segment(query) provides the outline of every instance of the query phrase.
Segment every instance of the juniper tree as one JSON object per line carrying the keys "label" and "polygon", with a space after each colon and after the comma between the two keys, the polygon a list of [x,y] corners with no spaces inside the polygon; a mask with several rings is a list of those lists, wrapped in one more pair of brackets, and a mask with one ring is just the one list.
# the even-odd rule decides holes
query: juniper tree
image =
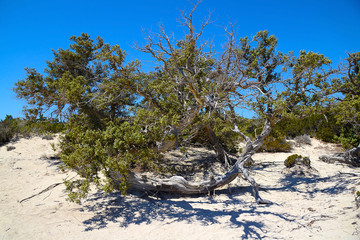
{"label": "juniper tree", "polygon": [[[189,14],[182,12],[182,24],[186,32],[182,38],[175,38],[161,28],[159,33],[148,33],[147,44],[139,50],[152,56],[158,64],[152,72],[142,72],[139,61],[125,64],[125,52],[118,46],[106,45],[100,37],[94,42],[87,33],[70,39],[74,42],[69,49],[53,51],[55,59],[47,62],[48,66],[43,75],[32,69],[28,69],[26,79],[17,82],[15,90],[20,98],[25,98],[30,106],[29,112],[35,114],[48,110],[55,114],[67,117],[67,128],[61,140],[61,158],[65,166],[76,171],[82,177],[78,180],[66,182],[72,201],[85,196],[91,183],[108,192],[119,188],[124,194],[129,187],[150,191],[165,191],[186,194],[198,194],[205,193],[229,183],[241,174],[249,181],[253,188],[254,197],[258,203],[269,203],[259,196],[258,185],[250,175],[245,165],[262,145],[265,137],[270,133],[273,125],[283,116],[292,112],[300,106],[309,106],[322,99],[317,90],[323,88],[328,82],[330,60],[321,54],[301,51],[299,56],[278,51],[277,46],[278,39],[266,31],[260,31],[253,37],[237,38],[234,29],[225,29],[228,38],[222,50],[215,52],[213,46],[203,41],[203,34],[209,22],[209,18],[197,29],[194,23],[194,14],[197,4]],[[146,177],[134,172],[134,168],[152,172],[161,171],[158,163],[163,159],[165,153],[175,148],[181,148],[190,146],[198,141],[205,143],[215,151],[218,159],[228,166],[228,171],[220,176],[214,176],[202,182],[189,182],[182,176],[176,176],[166,179]],[[261,131],[254,137],[247,135],[242,129],[239,111],[242,107],[252,111],[261,123]],[[231,155],[229,151],[240,138],[246,141],[246,146],[242,151]]]}
{"label": "juniper tree", "polygon": [[342,73],[340,78],[334,78],[332,82],[332,89],[334,93],[342,94],[337,97],[334,106],[336,112],[335,117],[340,125],[346,126],[346,136],[344,136],[344,132],[340,138],[342,140],[343,146],[351,146],[345,152],[336,154],[332,156],[321,156],[320,159],[327,162],[333,162],[338,161],[347,163],[357,167],[360,166],[360,108],[360,52],[349,54],[345,62],[341,67]]}

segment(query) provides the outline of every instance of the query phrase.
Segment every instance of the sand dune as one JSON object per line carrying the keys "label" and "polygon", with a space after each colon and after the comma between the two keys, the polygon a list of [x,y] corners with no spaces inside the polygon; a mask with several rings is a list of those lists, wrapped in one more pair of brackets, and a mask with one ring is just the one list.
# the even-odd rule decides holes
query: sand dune
{"label": "sand dune", "polygon": [[[319,156],[337,151],[336,146],[312,139],[312,144],[294,148],[293,152],[310,157],[312,167],[317,170],[314,175],[304,176],[292,176],[284,174],[283,160],[292,153],[258,153],[254,157],[257,163],[251,170],[254,177],[261,186],[262,197],[274,203],[270,205],[256,205],[251,195],[251,189],[248,183],[240,178],[226,188],[216,191],[216,196],[177,197],[166,195],[141,197],[134,194],[124,197],[116,193],[108,195],[95,191],[80,205],[67,202],[62,179],[74,177],[72,172],[63,173],[58,170],[59,161],[49,159],[55,154],[50,145],[58,140],[45,140],[38,137],[28,139],[21,139],[0,148],[0,239],[166,239],[337,239],[360,239],[360,210],[356,208],[354,198],[356,190],[360,190],[360,169],[340,164],[327,164],[318,160]],[[7,152],[8,146],[15,146],[13,150]]]}

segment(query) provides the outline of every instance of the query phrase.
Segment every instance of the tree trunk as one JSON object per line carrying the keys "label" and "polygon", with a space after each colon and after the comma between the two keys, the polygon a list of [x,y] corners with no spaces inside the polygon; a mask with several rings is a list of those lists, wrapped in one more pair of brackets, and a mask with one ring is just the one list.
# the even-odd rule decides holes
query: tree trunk
{"label": "tree trunk", "polygon": [[210,142],[212,145],[216,153],[217,158],[220,162],[224,163],[225,167],[228,168],[232,165],[234,164],[234,163],[230,157],[229,157],[221,143],[215,133],[209,125],[205,126]]}
{"label": "tree trunk", "polygon": [[245,162],[250,159],[246,158],[240,158],[231,168],[230,170],[223,175],[219,176],[212,177],[208,180],[203,181],[199,182],[191,182],[187,180],[180,176],[174,176],[169,178],[163,179],[141,175],[132,172],[129,177],[130,189],[134,189],[144,191],[166,192],[184,194],[182,195],[187,195],[206,194],[231,182],[237,177],[241,174],[249,181],[252,186],[255,199],[258,204],[269,204],[270,202],[262,199],[259,194],[258,185],[255,181],[249,174],[248,170],[244,166]]}
{"label": "tree trunk", "polygon": [[355,148],[348,150],[342,153],[336,153],[331,156],[327,155],[323,155],[319,157],[319,159],[325,162],[329,163],[340,162],[344,163],[349,164],[356,167],[360,167],[360,143],[359,146]]}
{"label": "tree trunk", "polygon": [[[246,136],[239,131],[237,127],[236,127],[235,131],[242,135],[246,139],[247,143],[245,148],[241,155],[238,158],[236,162],[224,175],[212,177],[208,180],[197,182],[191,182],[180,176],[175,176],[163,179],[138,174],[131,172],[129,178],[130,189],[133,189],[145,191],[166,192],[177,193],[187,195],[206,194],[233,181],[237,177],[238,177],[241,173],[252,186],[254,198],[258,204],[269,204],[270,202],[261,198],[259,194],[259,188],[257,183],[250,175],[248,171],[244,166],[247,162],[251,160],[252,155],[261,147],[263,140],[271,131],[270,122],[266,121],[262,132],[253,142]],[[119,175],[113,175],[113,180],[119,179]]]}
{"label": "tree trunk", "polygon": [[[189,110],[188,114],[181,120],[177,126],[172,126],[172,128],[171,133],[176,135],[177,136],[179,134],[186,128],[193,123],[194,118],[197,116],[200,108],[197,106],[193,106],[193,108]],[[176,141],[174,140],[165,140],[157,146],[157,151],[161,153],[163,153],[167,151],[172,147],[175,145]]]}

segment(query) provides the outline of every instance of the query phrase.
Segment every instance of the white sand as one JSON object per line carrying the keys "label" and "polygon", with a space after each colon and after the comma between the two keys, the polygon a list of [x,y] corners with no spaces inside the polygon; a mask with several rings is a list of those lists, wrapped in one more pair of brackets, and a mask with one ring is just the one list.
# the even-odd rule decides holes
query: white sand
{"label": "white sand", "polygon": [[[62,179],[73,177],[74,173],[61,173],[57,167],[58,161],[43,159],[55,154],[49,144],[57,140],[44,140],[38,137],[22,140],[0,147],[0,239],[142,239],[310,239],[360,239],[360,218],[357,216],[360,212],[355,205],[355,190],[360,190],[360,168],[354,168],[340,164],[326,164],[318,160],[318,155],[329,154],[335,151],[335,146],[312,139],[312,144],[297,148],[293,152],[310,157],[312,166],[319,171],[316,177],[288,177],[281,172],[284,168],[283,162],[290,153],[259,153],[254,156],[256,162],[265,164],[256,166],[252,171],[252,175],[262,187],[262,197],[274,203],[270,205],[256,205],[251,194],[251,189],[246,181],[239,179],[223,190],[218,190],[215,197],[203,196],[159,199],[155,197],[139,198],[133,195],[122,197],[118,194],[105,195],[95,192],[81,205],[67,202],[63,184],[59,184],[50,190],[19,203],[23,199],[28,198],[57,183],[61,183]],[[15,150],[7,151],[7,146],[14,146]]]}

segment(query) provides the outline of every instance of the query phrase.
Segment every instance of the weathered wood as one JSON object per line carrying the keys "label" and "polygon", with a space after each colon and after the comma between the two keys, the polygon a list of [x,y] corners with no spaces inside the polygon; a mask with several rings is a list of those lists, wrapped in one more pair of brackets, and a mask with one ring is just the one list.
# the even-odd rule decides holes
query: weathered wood
{"label": "weathered wood", "polygon": [[255,181],[250,175],[248,171],[244,166],[247,159],[241,159],[236,162],[230,170],[223,175],[219,176],[212,177],[208,180],[203,181],[199,182],[191,182],[180,176],[175,176],[168,178],[161,178],[151,177],[144,175],[137,174],[132,172],[129,177],[130,189],[145,191],[164,192],[176,193],[186,195],[206,194],[216,189],[226,185],[230,183],[240,175],[243,175],[248,182],[252,185],[253,193],[255,199],[258,204],[269,204],[269,201],[264,200],[260,197],[258,184]]}
{"label": "weathered wood", "polygon": [[[204,181],[196,182],[192,182],[187,180],[181,176],[175,176],[168,178],[158,178],[132,172],[130,173],[129,178],[130,189],[134,189],[144,191],[164,192],[177,193],[187,195],[205,194],[232,182],[237,177],[241,175],[251,184],[253,191],[253,195],[258,204],[269,204],[270,202],[261,198],[259,192],[259,187],[255,180],[250,176],[249,172],[245,166],[246,163],[251,160],[252,155],[256,152],[261,145],[264,138],[271,132],[270,123],[267,120],[262,132],[253,142],[239,131],[237,126],[234,131],[243,135],[247,142],[243,152],[238,158],[235,164],[224,174],[220,176],[216,176]],[[112,180],[120,179],[120,176],[113,173]]]}
{"label": "weathered wood", "polygon": [[144,175],[140,175],[135,173],[131,173],[129,178],[130,188],[131,189],[146,191],[167,192],[188,195],[205,194],[210,192],[217,188],[218,188],[227,184],[234,180],[240,173],[234,169],[221,176],[212,177],[208,180],[203,181],[199,182],[191,182],[180,176],[175,176],[168,178],[164,179],[152,177],[148,177]]}
{"label": "weathered wood", "polygon": [[359,146],[355,148],[345,151],[342,153],[336,153],[330,156],[331,155],[323,155],[319,157],[320,160],[328,163],[332,163],[339,162],[349,164],[356,167],[360,167],[360,143]]}

